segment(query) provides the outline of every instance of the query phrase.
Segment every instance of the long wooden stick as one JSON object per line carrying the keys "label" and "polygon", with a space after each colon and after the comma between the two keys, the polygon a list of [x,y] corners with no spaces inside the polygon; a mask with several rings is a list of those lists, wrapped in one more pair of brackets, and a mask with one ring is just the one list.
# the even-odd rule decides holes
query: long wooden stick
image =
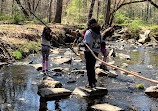
{"label": "long wooden stick", "polygon": [[158,84],[158,81],[156,80],[150,79],[139,75],[134,73],[121,68],[115,66],[107,63],[102,60],[99,59],[90,48],[84,41],[82,41],[85,45],[90,51],[95,58],[95,59],[99,61],[105,65],[106,65],[119,70],[134,76],[142,79],[153,83]]}
{"label": "long wooden stick", "polygon": [[[28,9],[36,19],[38,19],[41,23],[47,27],[49,26],[47,25],[38,17],[29,9]],[[54,34],[59,38],[60,38],[64,45],[66,46],[66,44],[62,38],[55,33]],[[80,56],[70,47],[69,46],[70,50],[72,50],[73,53],[75,53],[75,55]],[[54,41],[55,41],[55,40],[54,39]]]}

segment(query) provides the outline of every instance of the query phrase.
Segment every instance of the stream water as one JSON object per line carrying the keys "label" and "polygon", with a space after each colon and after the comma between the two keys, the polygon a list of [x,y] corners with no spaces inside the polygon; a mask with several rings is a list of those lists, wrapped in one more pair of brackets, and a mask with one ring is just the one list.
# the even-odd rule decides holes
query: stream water
{"label": "stream water", "polygon": [[[66,99],[57,100],[49,101],[44,101],[37,93],[37,84],[41,80],[42,76],[39,72],[27,63],[33,61],[33,64],[41,63],[41,55],[30,55],[29,57],[20,62],[18,62],[12,65],[7,66],[0,70],[0,111],[37,111],[41,110],[46,111],[46,110],[55,111],[89,111],[91,106],[95,104],[104,103],[108,103],[112,105],[115,105],[128,111],[158,111],[158,99],[150,97],[144,94],[144,90],[138,89],[136,87],[137,84],[143,83],[146,88],[150,86],[154,86],[155,84],[140,79],[132,76],[121,74],[119,71],[117,72],[118,76],[117,78],[101,77],[97,77],[97,86],[102,86],[108,88],[108,94],[103,97],[87,98],[81,98],[77,96],[73,95]],[[158,75],[158,49],[154,49],[149,47],[140,47],[136,49],[132,48],[125,44],[125,49],[121,50],[117,49],[115,53],[122,53],[130,55],[131,59],[129,62],[125,59],[120,59],[119,57],[113,58],[108,58],[108,61],[115,61],[115,65],[120,67],[123,62],[130,65],[124,69],[135,72],[140,72],[138,74],[148,78],[155,79]],[[50,53],[50,64],[49,68],[57,67],[59,66],[63,68],[69,68],[69,71],[65,72],[60,76],[52,76],[54,80],[60,81],[63,85],[63,87],[72,91],[79,86],[85,86],[87,83],[87,79],[86,72],[83,76],[69,73],[74,69],[85,69],[85,65],[84,62],[80,62],[77,60],[73,60],[76,56],[67,48],[59,49],[59,53]],[[65,64],[59,65],[53,62],[53,58],[60,56],[66,56],[72,58],[72,64]],[[122,44],[117,43],[111,44],[119,48]],[[77,81],[74,83],[66,83],[69,81]]]}

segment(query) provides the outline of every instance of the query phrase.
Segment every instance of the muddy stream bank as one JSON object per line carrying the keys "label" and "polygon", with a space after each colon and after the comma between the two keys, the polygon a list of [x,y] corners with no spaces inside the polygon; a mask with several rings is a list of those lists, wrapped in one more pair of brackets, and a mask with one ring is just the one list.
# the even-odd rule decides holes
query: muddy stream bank
{"label": "muddy stream bank", "polygon": [[[97,77],[97,86],[107,87],[109,93],[103,97],[91,98],[82,98],[72,95],[66,99],[47,101],[47,102],[40,98],[40,97],[37,93],[38,89],[36,84],[41,80],[42,76],[39,71],[38,71],[29,64],[27,64],[33,60],[33,64],[37,64],[41,63],[42,58],[40,54],[38,55],[31,55],[27,58],[22,61],[15,63],[12,65],[7,66],[0,70],[0,111],[38,111],[43,108],[52,111],[89,111],[91,106],[95,104],[104,103],[108,103],[112,105],[115,105],[127,111],[158,111],[158,99],[150,97],[144,94],[144,90],[138,89],[136,87],[137,84],[143,83],[146,88],[150,86],[154,86],[155,84],[140,79],[135,77],[123,74],[118,71],[117,70],[118,78],[102,77]],[[123,63],[127,63],[129,67],[125,67],[124,69],[135,72],[137,72],[141,75],[148,78],[155,79],[158,75],[158,49],[154,49],[149,47],[143,47],[133,48],[125,44],[124,45],[123,50],[119,48],[115,50],[116,54],[125,54],[129,55],[131,60],[129,60],[119,57],[119,56],[108,58],[108,62],[115,61],[114,65],[119,66]],[[63,87],[72,91],[79,86],[85,86],[87,83],[87,78],[86,73],[82,74],[72,74],[71,71],[75,69],[85,70],[85,64],[79,60],[71,50],[67,48],[63,48],[59,49],[54,48],[55,51],[50,53],[50,62],[49,69],[57,67],[68,68],[62,73],[55,76],[55,72],[50,73],[50,76],[55,80],[59,81],[63,84],[62,88]],[[59,64],[55,63],[55,57],[59,57],[59,56],[63,57],[67,57],[72,59],[71,64]],[[121,47],[123,43],[111,43],[111,47]],[[69,81],[74,81],[72,83]]]}

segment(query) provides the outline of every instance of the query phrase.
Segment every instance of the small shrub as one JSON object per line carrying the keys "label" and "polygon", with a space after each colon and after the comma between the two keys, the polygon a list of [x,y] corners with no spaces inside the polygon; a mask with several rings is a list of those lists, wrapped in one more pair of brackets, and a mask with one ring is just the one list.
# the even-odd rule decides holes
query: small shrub
{"label": "small shrub", "polygon": [[136,87],[136,88],[141,89],[145,89],[144,84],[142,82],[141,84],[137,84]]}
{"label": "small shrub", "polygon": [[13,23],[18,24],[23,21],[25,20],[25,18],[21,11],[21,10],[18,6],[14,4],[13,10],[13,14],[12,21]]}
{"label": "small shrub", "polygon": [[141,29],[139,26],[139,22],[138,21],[134,21],[131,23],[129,23],[127,32],[131,35],[131,38],[135,38],[135,39],[139,37],[139,33]]}
{"label": "small shrub", "polygon": [[18,60],[22,58],[22,55],[20,51],[17,50],[13,52],[13,57],[16,57],[14,58]]}
{"label": "small shrub", "polygon": [[16,24],[20,24],[21,21],[24,21],[24,19],[22,15],[18,14],[17,14],[13,16],[12,22]]}

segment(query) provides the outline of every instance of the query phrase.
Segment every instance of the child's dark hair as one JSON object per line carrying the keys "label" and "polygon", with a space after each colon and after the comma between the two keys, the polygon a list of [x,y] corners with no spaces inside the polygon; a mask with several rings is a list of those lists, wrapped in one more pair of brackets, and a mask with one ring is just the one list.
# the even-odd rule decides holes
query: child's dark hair
{"label": "child's dark hair", "polygon": [[44,27],[42,34],[42,36],[46,38],[46,40],[50,41],[52,36],[51,36],[49,32],[49,34],[45,32],[49,30],[51,31],[51,28],[49,27]]}
{"label": "child's dark hair", "polygon": [[98,34],[100,34],[101,27],[100,26],[95,19],[92,19],[88,20],[87,24],[89,28],[93,31]]}

